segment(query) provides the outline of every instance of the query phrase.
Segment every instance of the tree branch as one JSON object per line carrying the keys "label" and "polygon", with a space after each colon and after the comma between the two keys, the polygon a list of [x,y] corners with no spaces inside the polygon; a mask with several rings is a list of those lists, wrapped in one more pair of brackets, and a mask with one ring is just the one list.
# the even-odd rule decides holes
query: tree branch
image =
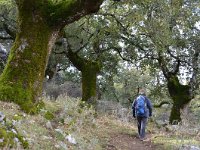
{"label": "tree branch", "polygon": [[14,40],[16,36],[16,31],[12,31],[8,26],[8,24],[4,23],[3,22],[3,26],[6,32],[6,33],[10,35],[10,39]]}
{"label": "tree branch", "polygon": [[159,108],[163,106],[161,105],[167,104],[171,104],[171,103],[167,101],[163,101],[159,104],[154,104],[153,107],[155,108]]}
{"label": "tree branch", "polygon": [[164,61],[164,59],[162,55],[161,56],[161,52],[159,52],[158,55],[158,60],[159,66],[160,66],[163,73],[166,78],[169,79],[170,78],[169,75],[169,71]]}
{"label": "tree branch", "polygon": [[178,58],[177,63],[174,68],[172,73],[175,75],[179,72],[180,64],[181,60],[180,62],[180,58],[179,60]]}
{"label": "tree branch", "polygon": [[98,11],[103,1],[104,0],[78,0],[76,1],[73,0],[69,1],[57,1],[53,3],[50,3],[49,1],[48,6],[46,2],[41,2],[44,8],[44,10],[48,10],[45,12],[44,12],[48,19],[50,25],[55,27],[57,26],[61,26],[61,28],[68,24],[73,22],[88,14],[94,13]]}
{"label": "tree branch", "polygon": [[[81,46],[78,50],[75,51],[75,53],[77,53],[81,51],[83,49],[88,45],[90,40],[94,35],[94,33],[93,33],[89,36],[88,41],[89,42],[87,42]],[[98,32],[99,32],[99,31],[98,30]]]}
{"label": "tree branch", "polygon": [[170,46],[166,46],[167,51],[170,56],[176,60],[178,61],[176,62],[180,61],[181,62],[189,65],[187,61],[181,60],[180,57],[188,57],[189,59],[189,56],[188,55],[184,55],[177,57],[179,56],[176,56],[173,54],[172,53],[168,47]]}
{"label": "tree branch", "polygon": [[121,53],[121,49],[113,46],[114,47],[110,47],[110,49],[112,49],[116,51],[122,60],[129,62],[131,62],[133,65],[134,62],[130,59],[123,57],[123,55]]}

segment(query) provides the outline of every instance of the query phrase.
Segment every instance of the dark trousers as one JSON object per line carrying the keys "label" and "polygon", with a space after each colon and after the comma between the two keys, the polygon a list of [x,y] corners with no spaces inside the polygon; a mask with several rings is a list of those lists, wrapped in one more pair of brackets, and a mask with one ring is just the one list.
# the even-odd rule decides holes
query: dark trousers
{"label": "dark trousers", "polygon": [[139,138],[144,138],[145,136],[145,130],[147,123],[147,117],[137,117],[138,130]]}

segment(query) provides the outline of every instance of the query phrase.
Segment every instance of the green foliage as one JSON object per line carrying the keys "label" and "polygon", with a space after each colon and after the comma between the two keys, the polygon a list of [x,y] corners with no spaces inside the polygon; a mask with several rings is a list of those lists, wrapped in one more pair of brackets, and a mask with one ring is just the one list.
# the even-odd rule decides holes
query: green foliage
{"label": "green foliage", "polygon": [[55,116],[53,115],[54,114],[49,111],[47,111],[44,116],[47,120],[53,120]]}
{"label": "green foliage", "polygon": [[46,16],[47,17],[48,17],[49,26],[50,25],[55,25],[56,22],[57,24],[60,20],[61,19],[67,18],[68,16],[73,15],[73,13],[72,15],[74,9],[72,9],[76,6],[77,2],[76,0],[58,0],[60,1],[54,0],[48,0],[48,3],[47,3],[42,2],[42,4],[39,4],[44,8],[41,8],[41,9]]}
{"label": "green foliage", "polygon": [[[2,0],[0,1],[0,5],[1,11],[0,9],[1,15],[0,17],[4,16],[5,17],[3,21],[0,23],[8,21],[9,20],[12,22],[10,23],[14,23],[11,21],[15,21],[14,20],[16,21],[17,10],[16,3],[15,4],[14,0]],[[13,26],[13,24],[10,25]]]}
{"label": "green foliage", "polygon": [[3,142],[0,143],[0,147],[3,148],[5,147],[12,148],[16,147],[17,143],[16,144],[15,138],[19,140],[20,143],[24,149],[28,148],[29,144],[28,143],[21,134],[19,134],[17,130],[12,124],[13,123],[10,123],[6,121],[5,120],[4,124],[0,124],[0,138]]}
{"label": "green foliage", "polygon": [[0,5],[13,5],[14,0],[1,0],[0,3]]}
{"label": "green foliage", "polygon": [[22,119],[23,117],[23,116],[19,114],[15,114],[13,117],[13,120],[18,121]]}
{"label": "green foliage", "polygon": [[135,97],[138,93],[138,88],[145,87],[146,87],[147,83],[150,82],[151,78],[149,75],[148,70],[144,71],[143,74],[140,70],[134,69],[122,69],[119,74],[119,75],[115,77],[115,84],[116,90],[117,90],[119,95],[121,95],[121,100],[128,99],[126,98],[131,98],[132,100],[133,101]]}
{"label": "green foliage", "polygon": [[141,88],[145,88],[147,93],[146,93],[148,97],[152,100],[152,102],[157,104],[161,102],[159,101],[163,101],[163,99],[168,98],[168,96],[165,92],[165,89],[160,87],[162,85],[157,84],[155,79],[154,76],[151,75],[151,71],[148,66],[146,69],[140,70],[133,67],[131,69],[127,68],[122,68],[116,76],[114,76],[114,86],[116,94],[120,102],[129,106],[131,101],[132,102],[135,99],[138,93],[138,89]]}
{"label": "green foliage", "polygon": [[[34,104],[37,103],[39,97],[42,91],[42,84],[44,75],[44,71],[52,46],[55,41],[58,32],[62,29],[63,25],[70,23],[93,11],[97,11],[102,1],[88,1],[87,5],[81,5],[82,1],[65,0],[61,1],[22,1],[18,0],[20,1],[16,1],[18,8],[18,15],[19,31],[15,39],[15,42],[11,50],[9,57],[8,62],[0,78],[0,89],[1,95],[0,99],[4,101],[12,101],[20,105],[22,109],[28,112],[35,112]],[[32,11],[34,7],[34,14]],[[91,7],[87,8],[88,5],[92,7]],[[24,91],[21,89],[27,89]]]}
{"label": "green foliage", "polygon": [[0,145],[0,147],[3,147],[7,144],[8,140],[8,136],[5,129],[1,128],[0,129],[0,137],[1,139],[5,139]]}

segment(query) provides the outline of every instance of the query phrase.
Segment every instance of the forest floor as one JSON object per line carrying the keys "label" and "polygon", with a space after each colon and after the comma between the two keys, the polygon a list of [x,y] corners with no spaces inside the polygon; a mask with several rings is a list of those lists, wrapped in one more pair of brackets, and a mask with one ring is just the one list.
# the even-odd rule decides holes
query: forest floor
{"label": "forest floor", "polygon": [[142,141],[137,138],[138,137],[133,135],[127,134],[119,133],[115,135],[114,134],[112,135],[110,140],[108,144],[107,143],[107,147],[106,150],[155,150],[159,148],[159,145],[153,144],[150,138],[149,137],[148,135],[147,140],[143,141]]}
{"label": "forest floor", "polygon": [[[119,121],[116,122],[115,118],[114,120],[113,118],[113,122],[111,118],[106,118],[100,118],[98,122],[102,125],[102,128],[101,133],[103,133],[103,137],[102,135],[98,135],[100,138],[104,140],[104,149],[107,150],[157,150],[164,149],[162,145],[163,144],[156,144],[152,142],[153,134],[147,133],[146,137],[144,141],[141,141],[138,137],[137,133],[136,124],[132,123],[128,123]],[[110,119],[111,119],[111,120],[107,120]]]}
{"label": "forest floor", "polygon": [[[21,111],[17,105],[10,103],[0,102],[0,110],[6,117],[5,122],[0,123],[0,129],[5,128],[9,135],[12,131],[14,135],[10,137],[15,139],[21,136],[28,142],[28,149],[53,150],[63,150],[67,149],[72,150],[190,150],[196,148],[195,150],[200,150],[200,132],[199,121],[190,122],[190,120],[184,124],[180,125],[168,125],[164,126],[160,125],[156,122],[159,118],[157,117],[151,118],[148,122],[146,132],[147,141],[140,141],[138,137],[137,130],[136,120],[128,117],[127,118],[121,117],[121,118],[116,114],[108,114],[104,112],[103,113],[99,112],[98,114],[91,108],[81,106],[79,101],[63,97],[55,101],[44,100],[46,106],[36,115],[28,115]],[[24,143],[16,141],[13,148],[18,149],[23,149],[22,144]],[[1,129],[0,132],[0,143],[5,139],[1,137]],[[7,144],[5,149],[9,149],[9,145]],[[161,115],[161,111],[155,112]],[[161,110],[165,113],[167,112],[163,109]]]}

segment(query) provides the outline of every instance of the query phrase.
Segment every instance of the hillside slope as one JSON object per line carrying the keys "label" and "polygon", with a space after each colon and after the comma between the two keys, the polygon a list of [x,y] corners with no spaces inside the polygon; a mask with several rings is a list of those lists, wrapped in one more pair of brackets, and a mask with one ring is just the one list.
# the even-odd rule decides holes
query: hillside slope
{"label": "hillside slope", "polygon": [[12,148],[17,149],[34,149],[47,150],[52,149],[59,150],[63,149],[76,150],[130,150],[138,149],[137,150],[143,149],[147,150],[162,149],[178,149],[192,146],[196,148],[200,145],[199,135],[195,136],[187,133],[176,130],[177,127],[168,126],[158,128],[154,121],[149,121],[147,132],[147,141],[140,141],[137,137],[136,123],[134,119],[128,122],[118,118],[115,114],[109,115],[108,114],[96,113],[93,108],[87,106],[79,100],[66,97],[61,97],[56,101],[52,101],[44,99],[45,106],[38,115],[31,116],[20,111],[18,106],[10,103],[0,102],[0,110],[5,116],[1,115],[3,119],[0,123],[0,146],[8,149]]}

